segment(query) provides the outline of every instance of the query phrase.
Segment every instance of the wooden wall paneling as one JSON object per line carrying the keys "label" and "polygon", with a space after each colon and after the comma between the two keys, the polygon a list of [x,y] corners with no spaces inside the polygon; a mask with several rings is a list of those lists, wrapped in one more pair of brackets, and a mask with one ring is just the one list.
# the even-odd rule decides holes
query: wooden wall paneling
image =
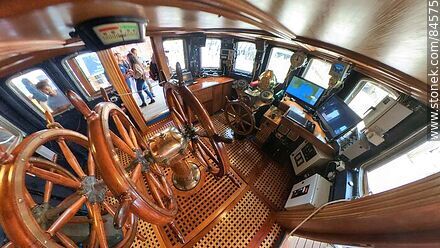
{"label": "wooden wall paneling", "polygon": [[[398,188],[377,194],[367,196],[347,202],[339,203],[325,207],[311,219],[298,229],[297,234],[309,238],[316,240],[341,244],[370,244],[374,245],[391,244],[423,245],[430,244],[440,245],[440,216],[439,212],[440,206],[440,172],[426,178]],[[314,210],[296,209],[276,213],[276,220],[283,226],[291,230],[307,217]]]}
{"label": "wooden wall paneling", "polygon": [[145,134],[148,130],[146,123],[141,111],[132,95],[130,90],[127,85],[124,77],[122,74],[112,53],[111,50],[105,50],[97,52],[97,53],[105,70],[106,71],[110,81],[120,96],[124,104],[143,134]]}
{"label": "wooden wall paneling", "polygon": [[0,77],[4,77],[29,68],[36,64],[55,57],[67,54],[71,54],[80,50],[84,48],[83,44],[76,46],[71,46],[55,49],[50,50],[36,51],[28,53],[15,55],[3,60],[0,60]]}

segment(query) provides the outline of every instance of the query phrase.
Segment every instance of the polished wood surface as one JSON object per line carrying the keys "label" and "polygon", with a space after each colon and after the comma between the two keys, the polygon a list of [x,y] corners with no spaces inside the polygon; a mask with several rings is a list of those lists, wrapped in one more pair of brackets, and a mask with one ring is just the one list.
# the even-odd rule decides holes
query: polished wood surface
{"label": "polished wood surface", "polygon": [[[313,120],[312,116],[305,112],[305,118],[315,124],[315,129],[312,133],[303,127],[299,125],[285,116],[283,115],[280,119],[280,124],[284,125],[295,132],[306,140],[311,143],[315,146],[320,150],[330,156],[335,155],[336,151],[325,139],[326,135],[317,121]],[[291,107],[295,108],[300,111],[304,113],[304,108],[297,103],[289,99],[284,99],[280,104],[279,108],[285,112]]]}
{"label": "polished wood surface", "polygon": [[[438,213],[440,204],[440,174],[438,173],[415,182],[384,192],[367,196],[347,202],[339,202],[324,208],[300,227],[296,234],[302,236],[316,240],[332,243],[345,244],[370,244],[376,247],[388,246],[395,247],[403,246],[408,247],[439,247],[440,243],[439,229],[440,225],[440,217]],[[278,212],[276,216],[277,222],[289,230],[293,229],[309,215],[314,210],[297,209]]]}
{"label": "polished wood surface", "polygon": [[209,114],[213,114],[219,111],[225,106],[226,102],[226,97],[230,97],[232,90],[232,83],[235,79],[227,77],[222,76],[216,77],[198,78],[194,80],[197,82],[187,87],[194,93],[194,94],[202,104]]}

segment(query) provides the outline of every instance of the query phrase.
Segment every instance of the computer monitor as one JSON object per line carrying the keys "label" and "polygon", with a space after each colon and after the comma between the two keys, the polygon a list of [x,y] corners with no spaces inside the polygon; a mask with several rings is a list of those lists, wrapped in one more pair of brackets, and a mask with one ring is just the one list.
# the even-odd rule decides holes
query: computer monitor
{"label": "computer monitor", "polygon": [[311,82],[299,77],[294,76],[287,87],[286,93],[292,97],[296,100],[314,109],[321,96],[324,94],[325,89]]}
{"label": "computer monitor", "polygon": [[355,126],[362,120],[346,103],[337,96],[333,96],[321,105],[316,111],[317,114],[325,130],[327,137],[331,140],[336,139]]}

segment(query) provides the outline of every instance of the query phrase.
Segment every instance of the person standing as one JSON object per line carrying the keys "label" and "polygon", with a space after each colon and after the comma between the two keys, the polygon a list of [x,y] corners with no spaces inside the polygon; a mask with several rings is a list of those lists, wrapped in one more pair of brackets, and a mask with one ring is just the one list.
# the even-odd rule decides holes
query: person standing
{"label": "person standing", "polygon": [[128,59],[130,64],[133,71],[133,76],[136,82],[136,87],[139,94],[140,100],[141,98],[142,103],[139,107],[146,107],[146,103],[142,92],[143,90],[151,100],[149,104],[151,104],[155,102],[154,97],[150,91],[145,87],[144,88],[145,82],[145,72],[142,66],[136,58],[134,54],[130,53],[127,56]]}
{"label": "person standing", "polygon": [[[153,88],[151,83],[149,79],[147,74],[145,73],[144,74],[144,78],[145,82],[149,89],[149,90],[153,96],[154,97],[155,97],[154,93],[152,88]],[[138,55],[137,50],[136,48],[132,48],[130,51],[130,53],[134,55],[136,60],[137,60],[138,64],[139,64],[144,68],[141,60]],[[145,70],[143,71],[145,72]]]}
{"label": "person standing", "polygon": [[133,80],[132,75],[133,77],[133,71],[130,67],[130,65],[127,61],[123,59],[122,55],[119,53],[114,53],[115,57],[118,63],[118,66],[121,72],[124,77],[129,89],[131,90],[131,80]]}

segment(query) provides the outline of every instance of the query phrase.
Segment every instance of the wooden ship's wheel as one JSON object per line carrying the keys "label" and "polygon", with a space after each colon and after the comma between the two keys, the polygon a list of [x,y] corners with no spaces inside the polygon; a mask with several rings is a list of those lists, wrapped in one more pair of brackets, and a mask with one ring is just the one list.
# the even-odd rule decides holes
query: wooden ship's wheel
{"label": "wooden ship's wheel", "polygon": [[224,137],[218,134],[209,115],[200,102],[183,82],[182,71],[179,62],[176,66],[178,81],[169,81],[164,84],[164,90],[167,103],[173,121],[177,129],[189,140],[189,149],[199,161],[207,170],[210,173],[216,177],[219,178],[225,175],[229,177],[235,184],[239,185],[239,182],[229,173],[230,163],[225,147],[223,143],[231,143],[232,139]]}
{"label": "wooden ship's wheel", "polygon": [[[173,223],[174,218],[177,213],[178,207],[172,190],[161,167],[156,162],[150,151],[149,143],[120,108],[111,102],[103,102],[96,105],[92,112],[81,98],[70,90],[67,95],[72,104],[86,117],[88,124],[88,130],[93,156],[104,180],[113,194],[122,203],[116,214],[115,223],[123,223],[131,213],[152,224],[161,225],[169,224],[177,236],[180,242],[184,242],[183,236]],[[109,100],[104,91],[100,90],[105,100]]]}
{"label": "wooden ship's wheel", "polygon": [[[105,201],[107,188],[97,171],[92,155],[89,151],[89,143],[87,137],[74,131],[63,129],[59,124],[50,122],[48,126],[52,128],[34,133],[25,138],[12,152],[13,160],[1,166],[0,175],[2,179],[0,190],[0,220],[5,232],[11,241],[6,247],[78,247],[77,244],[90,247],[129,247],[136,236],[137,222],[137,217],[131,214],[121,224],[121,229],[116,228],[111,224],[117,208]],[[37,152],[44,147],[60,150],[59,156],[55,157],[52,161],[42,157]],[[44,192],[39,195],[31,190],[36,184],[44,188]],[[74,154],[86,154],[80,157]],[[60,195],[69,195],[63,199]]]}
{"label": "wooden ship's wheel", "polygon": [[229,127],[233,130],[236,134],[244,136],[251,134],[254,130],[255,126],[255,120],[252,109],[246,104],[242,101],[238,100],[228,100],[225,106],[225,118]]}

